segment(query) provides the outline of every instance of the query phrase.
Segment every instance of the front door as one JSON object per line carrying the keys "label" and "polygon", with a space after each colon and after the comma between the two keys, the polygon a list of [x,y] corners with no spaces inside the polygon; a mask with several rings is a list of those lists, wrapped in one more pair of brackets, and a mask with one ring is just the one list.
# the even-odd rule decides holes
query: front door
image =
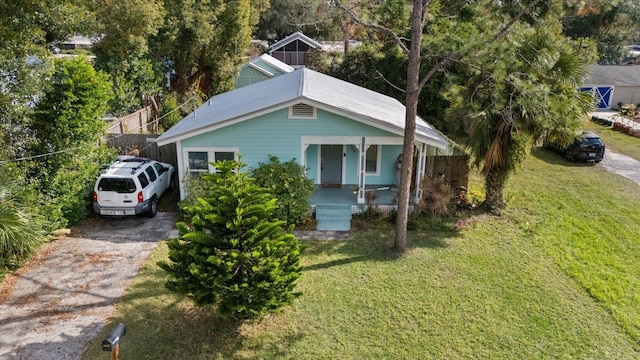
{"label": "front door", "polygon": [[337,184],[341,184],[342,180],[342,167],[343,149],[343,145],[321,145],[321,183],[324,185]]}

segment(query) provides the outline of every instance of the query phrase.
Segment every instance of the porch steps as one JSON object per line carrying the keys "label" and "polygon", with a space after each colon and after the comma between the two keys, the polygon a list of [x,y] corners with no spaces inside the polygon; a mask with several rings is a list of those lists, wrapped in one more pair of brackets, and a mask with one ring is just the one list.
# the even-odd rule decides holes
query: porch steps
{"label": "porch steps", "polygon": [[317,204],[315,209],[317,228],[318,231],[349,231],[351,223],[352,205],[350,204]]}

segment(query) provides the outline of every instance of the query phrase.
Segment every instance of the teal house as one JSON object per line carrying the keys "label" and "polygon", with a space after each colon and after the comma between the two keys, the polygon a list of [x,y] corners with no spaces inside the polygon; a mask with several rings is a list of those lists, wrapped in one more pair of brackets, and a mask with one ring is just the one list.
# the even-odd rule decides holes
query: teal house
{"label": "teal house", "polygon": [[240,72],[235,84],[235,88],[237,88],[249,85],[281,75],[294,71],[294,68],[279,60],[267,54],[263,54],[242,65],[240,69]]}
{"label": "teal house", "polygon": [[[178,158],[177,171],[181,180],[180,197],[185,198],[184,178],[187,173],[215,172],[211,162],[237,158],[240,153],[250,168],[268,162],[269,155],[277,156],[282,162],[294,159],[307,169],[307,176],[314,181],[319,190],[341,190],[352,199],[354,206],[365,203],[367,189],[392,189],[397,181],[398,158],[402,152],[405,118],[405,106],[396,99],[303,67],[214,96],[155,140],[160,145],[175,144]],[[427,155],[450,155],[454,145],[424,120],[418,117],[414,153],[416,161],[414,186],[416,198],[421,196],[421,182],[425,173]]]}

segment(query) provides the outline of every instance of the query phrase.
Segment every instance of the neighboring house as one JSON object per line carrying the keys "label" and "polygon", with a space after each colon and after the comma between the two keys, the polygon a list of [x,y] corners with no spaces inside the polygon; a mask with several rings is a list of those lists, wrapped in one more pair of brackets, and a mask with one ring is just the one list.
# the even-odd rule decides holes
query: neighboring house
{"label": "neighboring house", "polygon": [[239,75],[236,81],[235,88],[246,86],[258,82],[277,76],[292,72],[294,68],[283,62],[267,54],[263,54],[262,56],[256,57],[249,62],[244,64],[241,66]]}
{"label": "neighboring house", "polygon": [[[390,187],[396,183],[397,159],[402,152],[405,118],[405,106],[395,99],[344,81],[302,67],[292,72],[214,96],[158,138],[158,145],[176,144],[181,199],[185,197],[184,179],[186,174],[216,171],[209,162],[238,158],[239,153],[251,169],[269,161],[268,155],[278,156],[282,162],[294,159],[307,169],[307,176],[320,187],[336,187],[353,189],[358,204],[365,204],[365,190],[374,187]],[[422,192],[421,182],[425,173],[427,155],[448,155],[452,153],[454,145],[425,121],[418,117],[416,132],[416,174],[414,182],[415,196],[419,198]]]}
{"label": "neighboring house", "polygon": [[640,101],[640,66],[628,65],[590,65],[588,69],[588,75],[583,84],[579,89],[581,91],[591,91],[594,95],[597,102],[597,109],[618,109],[618,103],[627,104],[638,104]]}
{"label": "neighboring house", "polygon": [[298,67],[308,65],[310,58],[311,51],[321,51],[323,46],[318,42],[299,32],[296,32],[281,40],[273,44],[270,48],[269,54],[279,60],[294,67]]}

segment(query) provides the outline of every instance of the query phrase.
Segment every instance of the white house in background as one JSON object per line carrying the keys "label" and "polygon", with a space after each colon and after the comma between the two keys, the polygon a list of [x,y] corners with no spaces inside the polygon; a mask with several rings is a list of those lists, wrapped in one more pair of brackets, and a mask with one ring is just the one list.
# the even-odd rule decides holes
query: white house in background
{"label": "white house in background", "polygon": [[588,75],[583,84],[579,89],[581,91],[591,91],[595,97],[597,102],[596,109],[617,109],[618,103],[627,104],[636,104],[640,103],[640,66],[636,65],[590,65],[588,69]]}

